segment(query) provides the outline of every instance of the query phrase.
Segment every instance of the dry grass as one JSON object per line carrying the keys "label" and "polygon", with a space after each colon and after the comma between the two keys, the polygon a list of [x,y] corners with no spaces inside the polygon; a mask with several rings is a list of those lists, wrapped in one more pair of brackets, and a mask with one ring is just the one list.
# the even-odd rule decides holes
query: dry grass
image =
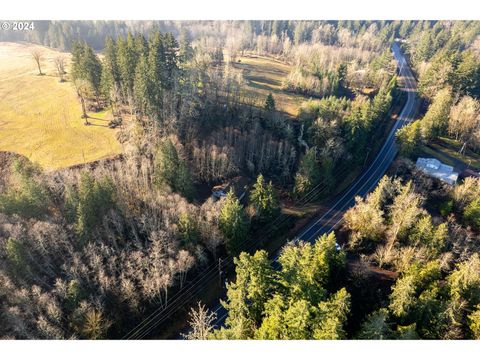
{"label": "dry grass", "polygon": [[251,98],[256,105],[263,106],[267,95],[271,92],[275,100],[277,109],[286,113],[292,116],[297,116],[301,103],[309,98],[282,90],[282,82],[288,75],[290,71],[290,66],[284,63],[271,58],[254,55],[240,56],[234,64],[235,69],[241,69],[247,84],[247,96]]}
{"label": "dry grass", "polygon": [[[53,58],[59,55],[65,56],[69,64],[69,55],[52,49],[35,45],[0,42],[0,151],[9,151],[21,154],[38,163],[45,168],[62,168],[113,156],[121,152],[121,147],[116,138],[116,132],[106,126],[112,115],[108,111],[88,114],[93,117],[91,121],[94,126],[84,126],[81,117],[81,108],[71,82],[60,83],[54,71]],[[31,48],[40,48],[43,54],[42,69],[44,76],[38,76],[37,67],[30,54]]]}

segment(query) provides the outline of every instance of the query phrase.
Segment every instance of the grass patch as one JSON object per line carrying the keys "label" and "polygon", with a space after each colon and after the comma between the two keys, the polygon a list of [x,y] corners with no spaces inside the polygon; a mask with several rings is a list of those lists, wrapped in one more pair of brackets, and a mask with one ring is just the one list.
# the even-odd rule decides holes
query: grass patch
{"label": "grass patch", "polygon": [[475,153],[469,149],[466,149],[465,154],[461,154],[458,152],[461,148],[462,145],[457,140],[442,137],[436,142],[430,145],[431,146],[442,151],[455,158],[459,160],[476,168],[480,168],[480,155]]}
{"label": "grass patch", "polygon": [[275,100],[277,110],[281,111],[291,116],[297,117],[301,103],[310,98],[282,90],[282,83],[289,73],[291,68],[289,65],[277,60],[266,57],[254,55],[240,56],[234,64],[234,67],[241,70],[246,81],[246,96],[257,106],[263,106],[268,93],[272,93]]}
{"label": "grass patch", "polygon": [[[48,169],[62,168],[115,156],[121,152],[121,147],[116,138],[116,131],[106,126],[113,117],[109,111],[90,113],[92,126],[84,126],[81,117],[81,108],[71,82],[59,83],[54,71],[53,58],[60,55],[65,56],[69,64],[70,55],[48,48],[29,44],[0,43],[0,135],[0,151],[8,151],[20,154]],[[44,58],[42,62],[42,72],[47,75],[38,76],[37,67],[30,54],[31,48],[41,48]]]}
{"label": "grass patch", "polygon": [[422,156],[427,157],[432,157],[437,159],[443,163],[448,165],[454,167],[455,165],[451,160],[440,153],[436,151],[430,147],[423,145],[421,148],[421,152]]}

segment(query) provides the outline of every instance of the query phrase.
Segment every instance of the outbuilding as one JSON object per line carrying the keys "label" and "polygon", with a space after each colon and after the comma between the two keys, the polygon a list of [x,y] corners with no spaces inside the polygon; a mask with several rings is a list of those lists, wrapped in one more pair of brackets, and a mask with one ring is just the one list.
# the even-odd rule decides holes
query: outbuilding
{"label": "outbuilding", "polygon": [[455,184],[459,176],[458,172],[455,172],[453,167],[448,165],[444,164],[437,159],[433,158],[418,158],[416,163],[416,167],[427,175],[431,176],[451,185]]}

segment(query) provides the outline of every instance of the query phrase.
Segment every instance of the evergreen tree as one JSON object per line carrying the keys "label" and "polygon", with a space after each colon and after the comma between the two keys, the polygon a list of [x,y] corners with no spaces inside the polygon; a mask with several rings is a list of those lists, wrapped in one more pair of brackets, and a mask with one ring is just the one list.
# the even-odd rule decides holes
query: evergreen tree
{"label": "evergreen tree", "polygon": [[194,51],[191,45],[191,40],[187,29],[183,27],[180,34],[179,43],[178,59],[180,63],[185,63],[189,61],[193,58],[194,52]]}
{"label": "evergreen tree", "polygon": [[464,301],[472,308],[478,304],[480,304],[480,256],[475,252],[469,259],[458,264],[455,270],[449,275],[447,279],[450,289],[451,298],[455,301]]}
{"label": "evergreen tree", "polygon": [[85,70],[84,79],[87,80],[92,87],[96,97],[98,98],[101,88],[100,89],[101,81],[102,65],[98,57],[94,52],[92,48],[85,43],[84,56],[84,64]]}
{"label": "evergreen tree", "polygon": [[199,241],[200,237],[200,233],[197,222],[195,220],[191,215],[187,213],[183,213],[179,218],[178,223],[178,228],[183,241],[187,245],[195,244]]}
{"label": "evergreen tree", "polygon": [[171,187],[173,191],[178,192],[188,199],[190,200],[194,194],[193,182],[192,177],[185,160],[180,157],[176,148],[171,139],[168,138],[161,143],[155,159],[155,180],[158,185],[166,184]]}
{"label": "evergreen tree", "polygon": [[72,67],[71,65],[72,71],[71,69],[72,78],[75,79],[79,79],[82,77],[83,69],[83,55],[84,47],[82,43],[78,41],[77,41],[72,44],[72,49],[71,53],[72,55],[71,59]]}
{"label": "evergreen tree", "polygon": [[148,43],[144,35],[142,34],[137,34],[134,39],[134,43],[135,53],[138,59],[139,58],[144,57],[148,57]]}
{"label": "evergreen tree", "polygon": [[105,95],[109,97],[112,102],[115,103],[121,99],[117,98],[120,87],[120,74],[118,65],[117,46],[116,42],[109,36],[106,40],[103,63],[102,78],[102,88]]}
{"label": "evergreen tree", "polygon": [[257,179],[250,194],[250,202],[255,208],[258,217],[261,222],[268,221],[275,217],[280,212],[280,206],[276,192],[271,181],[266,185],[263,175],[260,174]]}
{"label": "evergreen tree", "polygon": [[88,173],[84,171],[81,176],[81,180],[79,185],[78,192],[77,221],[75,227],[80,239],[82,245],[87,241],[91,231],[102,222],[103,218],[107,213],[108,211],[116,206],[115,193],[115,188],[112,181],[108,178],[97,180]]}
{"label": "evergreen tree", "polygon": [[465,208],[463,212],[463,217],[465,221],[467,224],[472,226],[476,230],[480,229],[480,198],[476,198],[476,199],[470,202]]}
{"label": "evergreen tree", "polygon": [[227,301],[221,303],[229,313],[225,323],[228,329],[222,337],[242,339],[251,338],[253,334],[254,327],[260,322],[267,300],[274,285],[273,280],[273,271],[267,253],[262,250],[252,255],[241,253],[239,257],[234,260],[236,266],[235,270],[236,274],[235,282],[227,284]]}
{"label": "evergreen tree", "polygon": [[288,245],[279,257],[280,270],[273,270],[265,251],[258,251],[253,255],[242,253],[236,261],[236,280],[227,286],[227,301],[223,303],[228,312],[225,326],[213,334],[215,338],[226,339],[345,339],[346,333],[344,328],[350,309],[350,296],[345,289],[341,289],[328,297],[326,288],[330,287],[330,283],[334,283],[332,276],[338,272],[345,264],[344,253],[335,249],[335,238],[334,233],[321,237],[315,245],[304,243],[297,245]]}
{"label": "evergreen tree", "polygon": [[98,99],[101,92],[102,64],[92,48],[85,42],[83,43],[75,43],[72,52],[72,74],[73,80],[83,80],[87,82],[94,96]]}
{"label": "evergreen tree", "polygon": [[351,302],[351,297],[344,287],[337,292],[330,296],[329,300],[320,302],[318,306],[318,312],[314,321],[313,338],[320,340],[340,340],[346,338],[346,332],[344,328],[344,325],[350,312]]}
{"label": "evergreen tree", "polygon": [[165,81],[164,76],[166,65],[166,57],[164,45],[163,38],[159,32],[154,32],[149,38],[149,55],[148,60],[149,72],[149,76],[151,80],[154,85],[153,89],[153,97],[156,108],[158,114],[163,106],[163,90],[164,86],[163,82]]}
{"label": "evergreen tree", "polygon": [[173,88],[178,71],[178,59],[177,55],[178,49],[178,44],[175,38],[172,33],[166,33],[163,38],[165,57],[164,70],[161,77],[161,84],[164,89],[169,90]]}
{"label": "evergreen tree", "polygon": [[469,328],[471,332],[473,340],[474,339],[480,339],[480,305],[477,305],[476,310],[474,311],[468,316]]}
{"label": "evergreen tree", "polygon": [[310,191],[319,183],[321,179],[321,175],[320,168],[317,161],[316,147],[311,147],[313,148],[308,149],[306,153],[303,157],[300,162],[299,168],[296,174],[295,179],[295,183],[294,192],[297,196],[301,196],[306,194]]}
{"label": "evergreen tree", "polygon": [[338,86],[337,93],[339,93],[339,95],[343,94],[344,90],[346,89],[347,71],[347,65],[346,63],[342,63],[338,66],[337,71],[337,80]]}
{"label": "evergreen tree", "polygon": [[219,218],[219,225],[222,232],[225,237],[227,249],[231,255],[237,255],[243,248],[243,243],[248,235],[249,225],[246,219],[243,207],[240,203],[232,189],[231,188],[226,197],[225,202],[221,210]]}
{"label": "evergreen tree", "polygon": [[27,254],[23,242],[16,239],[12,237],[9,237],[6,242],[5,250],[6,252],[6,256],[11,265],[12,272],[15,277],[18,277],[29,272],[29,266],[27,260]]}
{"label": "evergreen tree", "polygon": [[429,140],[442,135],[445,133],[448,127],[448,122],[450,111],[452,104],[452,96],[450,88],[445,88],[438,92],[424,117],[421,121],[422,137]]}
{"label": "evergreen tree", "polygon": [[478,55],[474,54],[472,50],[469,50],[462,53],[461,57],[461,61],[456,70],[455,74],[455,78],[453,81],[453,85],[456,90],[457,88],[459,92],[473,97],[477,99],[480,97],[480,60]]}
{"label": "evergreen tree", "polygon": [[151,109],[153,108],[153,104],[155,100],[153,97],[153,85],[149,76],[149,70],[147,62],[145,56],[141,56],[138,64],[136,68],[134,83],[134,97],[137,110],[140,115],[147,115],[151,114]]}
{"label": "evergreen tree", "polygon": [[127,102],[132,101],[133,92],[137,61],[138,60],[137,56],[135,52],[135,47],[134,40],[133,36],[129,33],[127,39],[119,38],[117,44],[118,51],[117,52],[118,66],[122,87],[122,93],[123,99]]}
{"label": "evergreen tree", "polygon": [[388,310],[384,308],[379,309],[381,310],[376,311],[368,316],[366,320],[362,325],[357,338],[361,339],[380,340],[391,339],[393,334],[388,323]]}
{"label": "evergreen tree", "polygon": [[413,158],[417,156],[421,148],[423,140],[421,130],[421,123],[419,119],[415,121],[406,125],[397,131],[396,136],[400,146],[400,155]]}
{"label": "evergreen tree", "polygon": [[275,109],[275,101],[273,97],[272,93],[269,93],[265,101],[265,105],[264,106],[265,110],[270,111],[274,111]]}
{"label": "evergreen tree", "polygon": [[49,213],[48,207],[52,204],[46,187],[42,182],[40,178],[40,169],[28,161],[20,160],[14,162],[12,169],[12,175],[10,179],[10,184],[6,188],[4,192],[0,193],[0,212],[8,215],[15,214],[28,218],[43,218]]}

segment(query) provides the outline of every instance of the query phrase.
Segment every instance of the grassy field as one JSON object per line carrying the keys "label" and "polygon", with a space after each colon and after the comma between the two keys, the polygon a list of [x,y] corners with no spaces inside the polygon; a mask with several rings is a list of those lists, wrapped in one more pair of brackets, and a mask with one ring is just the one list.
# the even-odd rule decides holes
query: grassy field
{"label": "grassy field", "polygon": [[263,106],[266,96],[271,92],[275,100],[277,109],[286,113],[292,116],[297,116],[299,108],[302,102],[309,98],[288,92],[282,90],[282,81],[286,78],[290,71],[290,66],[274,59],[255,55],[240,56],[234,64],[234,68],[242,70],[245,79],[247,84],[247,96],[251,98],[256,105]]}
{"label": "grassy field", "polygon": [[[111,117],[110,112],[90,113],[92,126],[84,126],[81,117],[81,108],[71,82],[60,83],[54,73],[53,58],[61,54],[68,59],[70,55],[37,45],[0,42],[0,151],[9,151],[21,154],[38,163],[45,168],[62,168],[113,156],[121,152],[121,147],[116,138],[115,130],[108,128],[107,124]],[[46,75],[39,77],[37,67],[30,54],[32,48],[40,48],[43,54],[42,70]]]}

